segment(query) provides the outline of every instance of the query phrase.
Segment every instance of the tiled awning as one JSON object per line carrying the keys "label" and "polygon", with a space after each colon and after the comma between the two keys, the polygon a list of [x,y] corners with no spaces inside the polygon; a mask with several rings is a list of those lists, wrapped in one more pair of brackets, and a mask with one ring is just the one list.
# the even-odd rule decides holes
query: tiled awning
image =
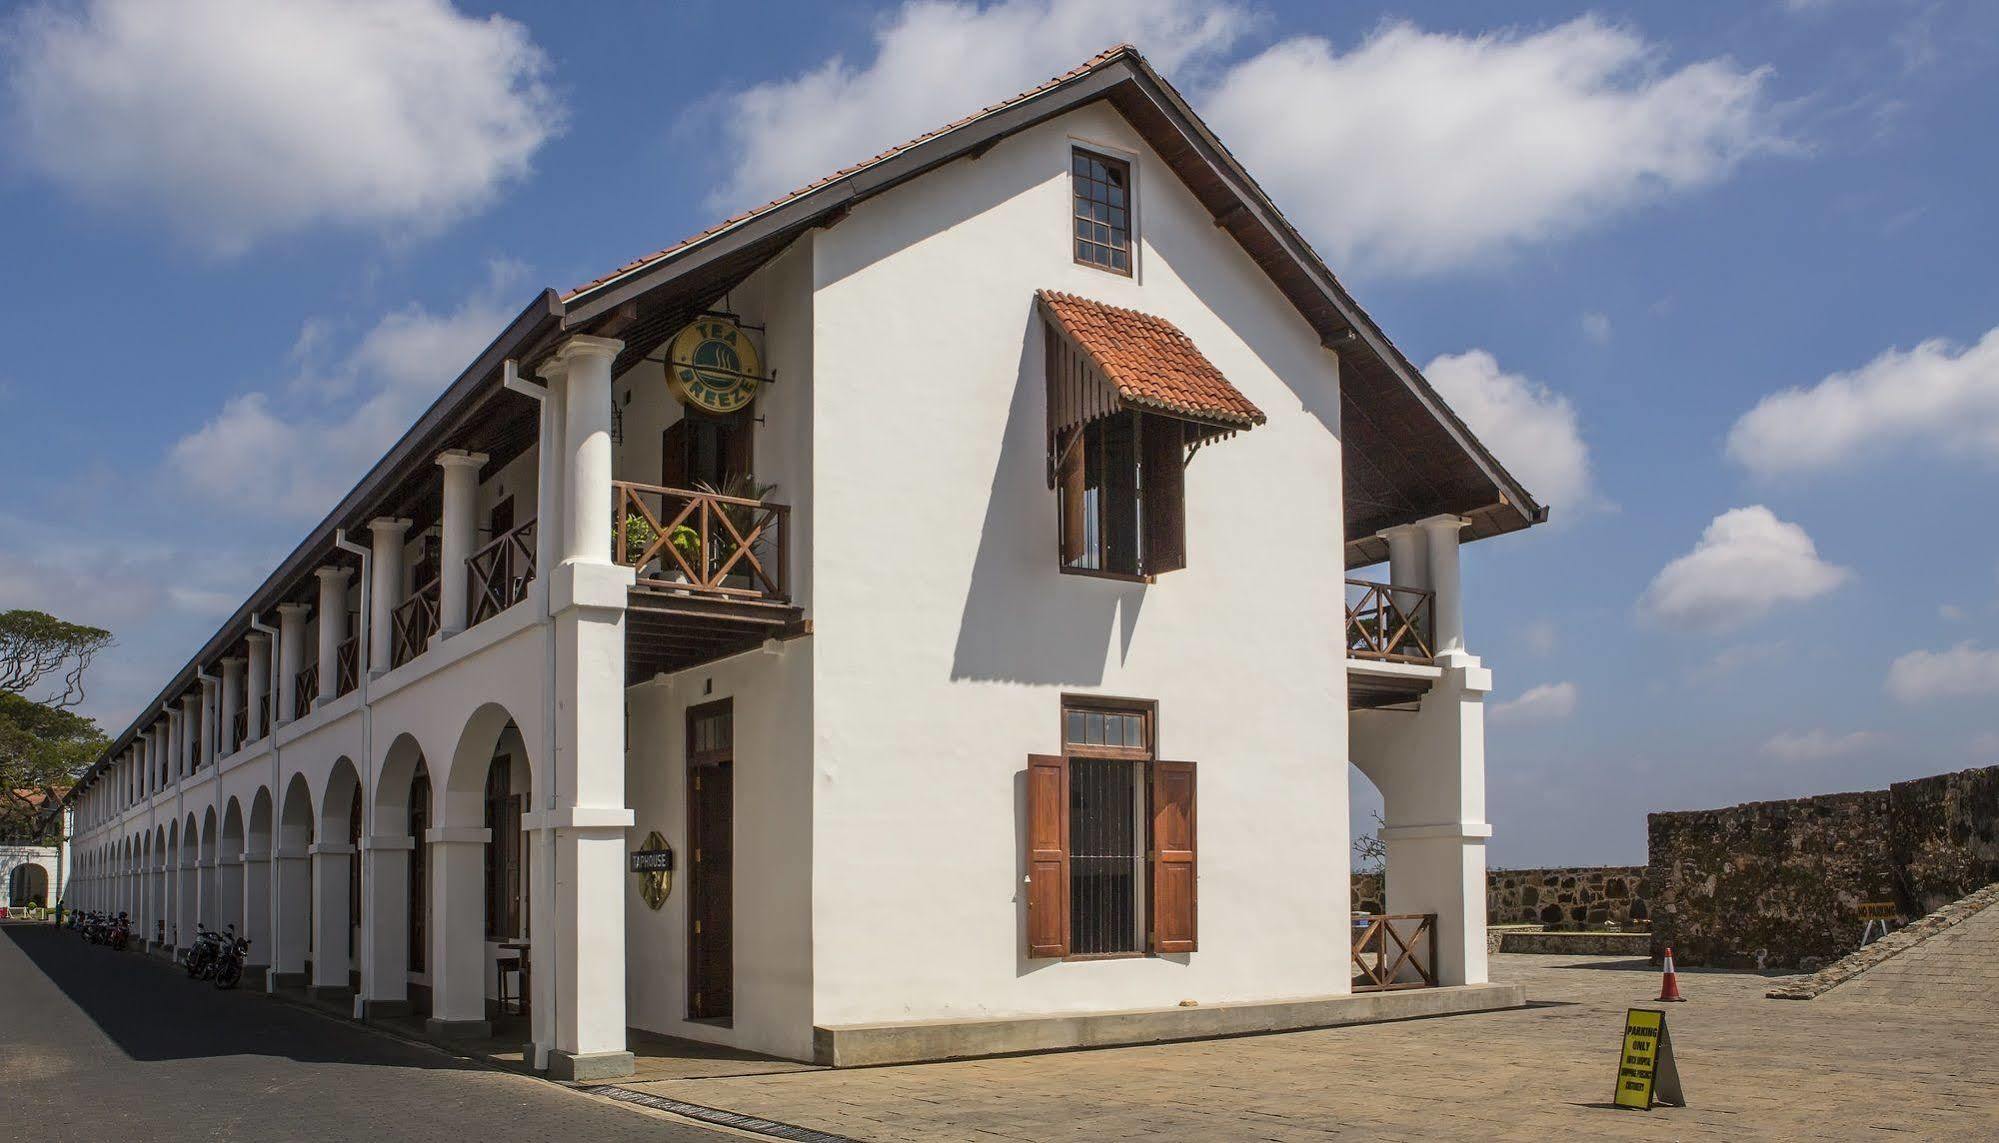
{"label": "tiled awning", "polygon": [[1194,421],[1225,434],[1265,423],[1265,414],[1224,377],[1182,330],[1163,318],[1056,291],[1038,290],[1037,302],[1052,331],[1071,347],[1085,377],[1070,379],[1051,378],[1051,393],[1064,392],[1061,409],[1050,406],[1056,428],[1126,408]]}

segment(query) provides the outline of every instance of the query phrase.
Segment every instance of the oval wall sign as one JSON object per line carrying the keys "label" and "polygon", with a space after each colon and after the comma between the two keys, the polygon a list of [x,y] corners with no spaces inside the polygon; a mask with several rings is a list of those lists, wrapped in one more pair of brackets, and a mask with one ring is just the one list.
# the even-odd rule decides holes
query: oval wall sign
{"label": "oval wall sign", "polygon": [[672,392],[683,404],[712,413],[727,414],[745,408],[753,401],[761,380],[760,362],[754,345],[736,322],[722,317],[703,317],[684,328],[672,339],[667,362],[667,382]]}

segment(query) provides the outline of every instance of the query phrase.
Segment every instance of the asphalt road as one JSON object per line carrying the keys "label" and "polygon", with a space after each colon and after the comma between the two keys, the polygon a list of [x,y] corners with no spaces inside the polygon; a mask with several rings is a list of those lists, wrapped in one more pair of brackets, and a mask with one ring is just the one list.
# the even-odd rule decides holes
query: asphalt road
{"label": "asphalt road", "polygon": [[448,1140],[459,1143],[514,1139],[713,1141],[744,1138],[599,1100],[533,1078],[502,1072],[247,992],[218,992],[157,959],[85,945],[75,934],[42,925],[0,924],[0,1140],[322,1140]]}

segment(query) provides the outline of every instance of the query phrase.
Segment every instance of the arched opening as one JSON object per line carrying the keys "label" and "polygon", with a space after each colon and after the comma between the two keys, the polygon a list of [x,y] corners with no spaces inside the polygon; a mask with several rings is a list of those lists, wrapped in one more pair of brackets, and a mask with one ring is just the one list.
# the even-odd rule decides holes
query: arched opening
{"label": "arched opening", "polygon": [[246,978],[252,977],[252,971],[268,965],[272,956],[271,887],[273,848],[273,806],[271,792],[260,786],[252,800],[244,837],[243,894],[243,935],[251,942],[246,954]]}
{"label": "arched opening", "polygon": [[17,867],[10,873],[8,896],[10,907],[17,908],[44,907],[48,904],[49,884],[47,871],[38,863],[29,863]]}
{"label": "arched opening", "polygon": [[484,863],[485,938],[490,942],[516,940],[525,935],[524,899],[525,891],[521,821],[524,811],[525,791],[516,792],[516,770],[521,771],[521,787],[525,786],[524,752],[507,752],[508,739],[519,742],[518,730],[510,723],[488,767],[484,800],[484,825],[489,834]]}
{"label": "arched opening", "polygon": [[219,929],[221,924],[218,885],[218,820],[214,810],[211,806],[203,816],[200,836],[199,867],[197,872],[198,916],[201,925],[210,929]]}
{"label": "arched opening", "polygon": [[420,757],[411,781],[407,825],[409,836],[413,839],[408,880],[408,905],[407,970],[412,973],[424,973],[426,961],[425,948],[428,935],[428,871],[426,833],[432,823],[430,775]]}
{"label": "arched opening", "polygon": [[313,916],[309,854],[314,834],[314,816],[310,791],[303,775],[294,775],[286,788],[278,818],[272,870],[276,883],[276,914],[273,919],[272,970],[278,975],[280,985],[304,985],[311,967]]}
{"label": "arched opening", "polygon": [[371,823],[367,826],[368,870],[364,891],[370,920],[365,982],[367,1004],[395,1011],[406,1004],[412,1012],[430,1012],[430,992],[425,972],[429,958],[424,943],[430,935],[428,837],[431,792],[424,750],[414,737],[404,732],[393,740],[381,763]]}
{"label": "arched opening", "polygon": [[221,926],[232,928],[240,935],[244,929],[244,827],[242,809],[239,800],[231,796],[226,806],[222,821],[219,844],[217,881],[218,889],[218,918]]}
{"label": "arched opening", "polygon": [[522,820],[536,779],[525,743],[508,710],[491,703],[473,713],[452,753],[449,769],[432,790],[433,841],[426,856],[431,890],[431,936],[427,958],[435,1025],[485,1025],[496,1006],[487,1003],[496,993],[495,957],[521,958],[531,925],[528,887],[532,864],[522,838]]}
{"label": "arched opening", "polygon": [[360,881],[358,854],[362,819],[360,782],[354,762],[344,757],[334,763],[321,802],[316,844],[311,849],[315,925],[312,933],[313,981],[314,989],[359,989],[356,953],[360,920]]}

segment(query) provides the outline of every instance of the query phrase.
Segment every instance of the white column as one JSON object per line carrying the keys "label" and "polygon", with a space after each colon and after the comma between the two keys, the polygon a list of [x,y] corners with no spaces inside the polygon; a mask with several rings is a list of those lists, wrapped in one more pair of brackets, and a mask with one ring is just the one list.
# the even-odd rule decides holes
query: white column
{"label": "white column", "polygon": [[219,757],[220,731],[218,679],[203,677],[200,681],[200,729],[198,766],[213,766]]}
{"label": "white column", "polygon": [[222,660],[220,703],[218,721],[222,754],[233,754],[243,745],[237,740],[235,726],[237,716],[244,708],[245,657],[231,657]]}
{"label": "white column", "polygon": [[279,668],[274,716],[275,725],[281,726],[295,720],[298,675],[304,668],[306,623],[310,606],[300,603],[285,603],[278,606],[280,619],[279,642]]}
{"label": "white column", "polygon": [[268,966],[271,956],[270,899],[270,860],[268,855],[247,851],[242,856],[243,868],[241,909],[244,920],[242,935],[251,942],[246,958],[246,977],[250,966]]}
{"label": "white column", "polygon": [[[476,515],[479,472],[489,458],[486,454],[448,449],[435,459],[443,471],[440,555],[440,633],[448,637],[464,630],[468,623],[468,560],[477,547],[477,526]],[[609,489],[607,483],[605,493],[608,503]]]}
{"label": "white column", "polygon": [[149,796],[151,791],[151,770],[149,750],[149,731],[142,731],[135,735],[132,746],[132,760],[137,769],[137,783],[140,802],[144,802]]}
{"label": "white column", "polygon": [[566,495],[563,458],[563,444],[566,425],[563,410],[564,392],[555,377],[549,377],[549,393],[540,403],[540,425],[539,429],[536,545],[536,578],[543,584],[548,583],[551,570],[560,557],[565,532],[562,508]]}
{"label": "white column", "polygon": [[485,1014],[484,855],[490,831],[482,828],[432,828],[427,831],[431,918],[429,954],[426,961],[430,978],[432,1010],[426,1026],[430,1034],[448,1036],[486,1036],[491,1030]]}
{"label": "white column", "polygon": [[407,836],[377,836],[365,840],[363,884],[367,947],[363,950],[362,981],[366,1016],[397,1013],[407,1010],[409,961],[408,898],[411,855],[415,842]]}
{"label": "white column", "polygon": [[280,844],[275,848],[272,867],[273,903],[271,957],[272,987],[276,987],[279,975],[291,978],[287,983],[307,984],[302,975],[311,944],[311,934],[307,922],[312,879],[309,853],[305,846]]}
{"label": "white column", "polygon": [[310,847],[313,902],[312,923],[312,986],[316,989],[344,990],[350,987],[350,958],[349,863],[354,857],[353,847],[344,841],[315,843]]}
{"label": "white column", "polygon": [[264,724],[263,696],[269,693],[270,675],[270,638],[265,632],[251,632],[247,637],[248,650],[246,708],[246,741],[257,741],[268,731]]}
{"label": "white column", "polygon": [[318,569],[318,697],[314,704],[315,709],[333,701],[337,694],[339,644],[346,638],[347,614],[347,586],[353,570],[345,567],[329,566]]}
{"label": "white column", "polygon": [[1429,518],[1419,522],[1427,537],[1427,557],[1432,589],[1434,593],[1435,651],[1440,660],[1466,657],[1459,565],[1459,533],[1469,521],[1457,516],[1444,515]]}
{"label": "white column", "polygon": [[183,696],[181,700],[182,711],[181,726],[181,771],[183,775],[192,775],[199,763],[199,743],[204,731],[200,714],[200,693]]}
{"label": "white column", "polygon": [[565,421],[563,453],[567,491],[565,508],[566,526],[562,543],[562,562],[608,563],[611,543],[612,419],[612,363],[624,344],[614,339],[576,335],[562,345],[542,372],[554,387],[559,376]]}
{"label": "white column", "polygon": [[407,531],[411,524],[410,519],[383,517],[371,521],[372,547],[370,562],[370,605],[367,668],[371,675],[379,676],[393,668],[393,618],[395,609],[403,602],[404,574],[404,552]]}

